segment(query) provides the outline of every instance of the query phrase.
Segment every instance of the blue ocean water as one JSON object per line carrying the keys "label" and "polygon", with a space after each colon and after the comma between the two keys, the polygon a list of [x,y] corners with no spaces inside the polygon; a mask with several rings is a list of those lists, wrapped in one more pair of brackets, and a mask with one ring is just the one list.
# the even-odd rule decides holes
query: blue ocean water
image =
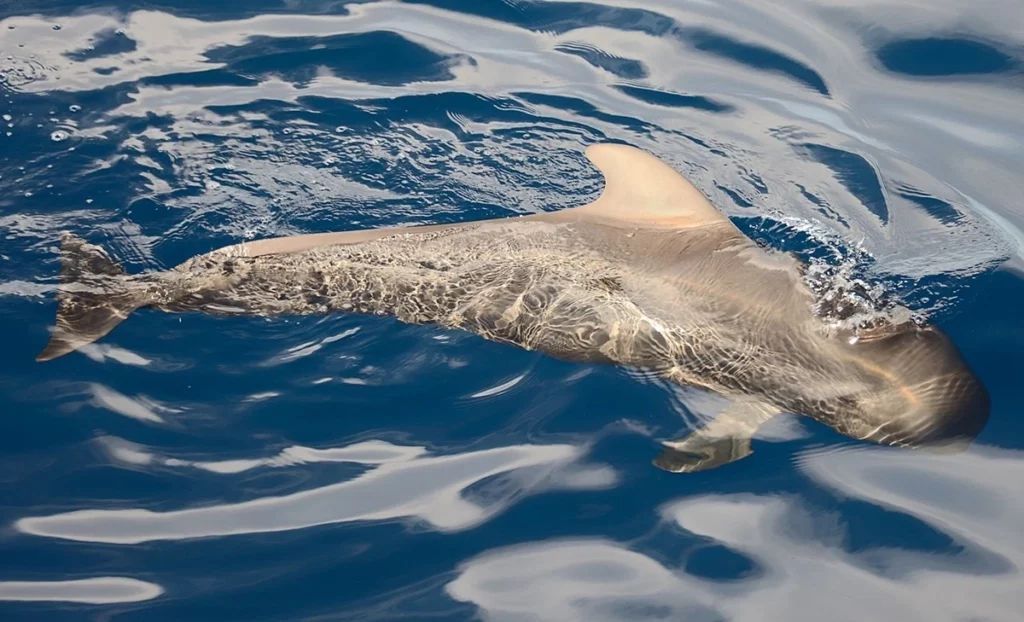
{"label": "blue ocean water", "polygon": [[[1024,618],[1024,425],[1020,382],[1024,169],[1024,15],[1014,1],[903,3],[879,0],[700,0],[328,2],[36,2],[0,4],[0,328],[0,620],[94,620],[1019,620]],[[225,318],[140,311],[95,345],[47,364],[33,362],[54,322],[59,233],[70,230],[107,250],[131,272],[171,267],[191,256],[242,240],[307,232],[473,220],[572,207],[595,199],[603,184],[582,150],[606,139],[637,145],[672,163],[758,242],[831,264],[843,278],[864,278],[949,333],[992,395],[992,417],[969,452],[943,457],[856,442],[805,418],[779,417],[754,442],[754,455],[712,471],[675,476],[650,466],[660,440],[678,437],[716,405],[713,398],[615,368],[566,363],[466,334],[371,317]]]}

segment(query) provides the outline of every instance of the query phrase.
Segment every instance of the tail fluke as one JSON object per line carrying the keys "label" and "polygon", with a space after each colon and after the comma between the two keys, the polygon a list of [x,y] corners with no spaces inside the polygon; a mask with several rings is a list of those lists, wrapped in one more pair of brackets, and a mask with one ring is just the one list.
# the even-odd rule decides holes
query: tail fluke
{"label": "tail fluke", "polygon": [[147,304],[146,297],[119,265],[110,258],[102,249],[68,233],[61,240],[61,284],[57,296],[58,306],[55,328],[46,347],[35,359],[40,362],[55,359],[103,337],[135,310]]}

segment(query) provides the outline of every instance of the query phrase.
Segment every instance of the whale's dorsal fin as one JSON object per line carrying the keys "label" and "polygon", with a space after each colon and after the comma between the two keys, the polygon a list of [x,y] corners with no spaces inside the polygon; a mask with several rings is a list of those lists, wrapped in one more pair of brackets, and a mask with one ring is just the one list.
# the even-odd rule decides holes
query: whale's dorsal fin
{"label": "whale's dorsal fin", "polygon": [[[676,229],[721,225],[731,232],[739,233],[730,220],[718,211],[696,187],[664,161],[640,149],[622,144],[602,143],[588,147],[586,156],[603,174],[606,187],[597,201],[574,208],[519,217],[524,220],[563,222],[579,218],[600,221],[618,226]],[[424,233],[486,222],[511,221],[513,217],[485,221],[473,221],[450,225],[430,225],[310,234],[266,239],[240,243],[213,252],[250,257],[299,252],[322,246],[362,243],[401,233]]]}
{"label": "whale's dorsal fin", "polygon": [[596,201],[573,209],[579,216],[657,228],[689,228],[713,225],[732,225],[731,221],[714,207],[702,193],[667,163],[644,151],[627,145],[605,143],[591,146],[586,151],[587,158],[602,172],[606,183],[604,191]]}

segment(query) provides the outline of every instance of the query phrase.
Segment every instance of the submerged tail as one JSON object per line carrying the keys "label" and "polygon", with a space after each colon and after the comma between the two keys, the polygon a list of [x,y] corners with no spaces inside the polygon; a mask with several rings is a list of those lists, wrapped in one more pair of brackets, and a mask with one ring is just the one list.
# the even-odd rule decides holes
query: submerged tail
{"label": "submerged tail", "polygon": [[61,246],[61,284],[57,296],[58,306],[55,328],[45,349],[36,357],[36,361],[49,361],[74,351],[103,337],[135,310],[148,304],[143,290],[133,283],[122,267],[111,259],[102,249],[68,233],[63,236]]}

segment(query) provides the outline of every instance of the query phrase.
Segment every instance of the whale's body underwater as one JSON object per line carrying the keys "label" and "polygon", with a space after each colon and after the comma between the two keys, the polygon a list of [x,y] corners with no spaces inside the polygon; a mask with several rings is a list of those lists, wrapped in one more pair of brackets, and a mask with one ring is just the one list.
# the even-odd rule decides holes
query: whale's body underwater
{"label": "whale's body underwater", "polygon": [[104,336],[137,308],[152,307],[172,312],[277,315],[341,312],[392,315],[408,323],[436,323],[572,361],[615,364],[648,370],[676,383],[703,387],[733,398],[732,405],[703,428],[672,442],[654,463],[675,473],[710,468],[750,455],[750,439],[764,421],[783,411],[808,416],[851,437],[889,445],[964,448],[986,424],[989,411],[989,394],[940,330],[911,323],[861,334],[828,327],[812,310],[815,298],[802,279],[796,259],[761,249],[743,234],[676,171],[651,155],[624,145],[603,144],[590,147],[586,154],[604,175],[607,187],[596,202],[572,209],[513,218],[459,224],[304,235],[242,243],[197,256],[168,271],[128,275],[100,249],[68,234],[64,239],[57,323],[49,343],[36,360],[51,360]]}

